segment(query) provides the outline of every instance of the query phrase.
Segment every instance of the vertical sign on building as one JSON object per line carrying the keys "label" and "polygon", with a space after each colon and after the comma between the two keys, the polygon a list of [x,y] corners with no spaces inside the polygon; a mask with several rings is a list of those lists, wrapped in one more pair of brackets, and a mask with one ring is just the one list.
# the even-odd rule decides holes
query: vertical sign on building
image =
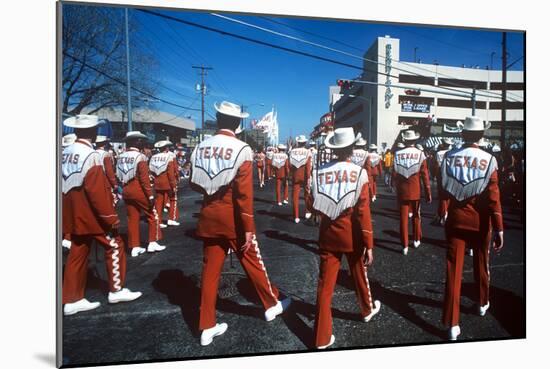
{"label": "vertical sign on building", "polygon": [[388,109],[391,104],[391,99],[393,95],[391,91],[391,80],[390,75],[392,67],[392,45],[388,43],[385,48],[385,68],[386,80],[385,84],[386,88],[385,93],[385,108]]}

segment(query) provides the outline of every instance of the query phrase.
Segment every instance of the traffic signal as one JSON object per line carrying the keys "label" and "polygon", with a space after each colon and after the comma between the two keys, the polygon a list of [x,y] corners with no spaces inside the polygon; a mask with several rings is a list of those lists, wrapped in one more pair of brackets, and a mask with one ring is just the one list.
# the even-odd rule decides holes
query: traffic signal
{"label": "traffic signal", "polygon": [[337,80],[337,84],[340,88],[340,93],[342,93],[345,91],[349,91],[353,86],[353,82],[349,80],[345,80],[339,79],[341,80]]}

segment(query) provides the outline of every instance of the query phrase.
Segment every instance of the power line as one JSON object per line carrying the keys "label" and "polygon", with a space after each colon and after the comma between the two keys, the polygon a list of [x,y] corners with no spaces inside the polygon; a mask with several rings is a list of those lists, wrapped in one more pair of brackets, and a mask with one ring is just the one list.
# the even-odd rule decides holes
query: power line
{"label": "power line", "polygon": [[[351,45],[345,43],[339,40],[337,40],[321,35],[292,26],[286,24],[264,16],[260,16],[256,18],[264,19],[273,23],[281,25],[289,29],[323,39],[333,42],[340,45],[354,49],[358,51],[363,52],[363,50]],[[454,76],[439,72],[437,72],[415,65],[413,65],[407,62],[394,59],[390,60],[401,63],[406,65],[411,68],[413,68],[427,72],[432,73],[435,75],[454,78]],[[434,40],[439,42],[446,43],[457,48],[461,48],[461,47],[433,38],[417,33],[411,31],[407,31],[419,36]],[[460,84],[448,81],[448,83],[454,85],[455,87],[459,87],[464,86]],[[508,95],[519,99],[523,99],[519,96],[514,94],[508,93]],[[461,49],[479,54],[478,52],[464,48]],[[379,54],[376,56],[385,58],[385,56]],[[490,90],[482,90],[486,91],[490,92]],[[510,65],[511,67],[515,62]],[[415,74],[419,76],[421,74]],[[518,60],[522,58],[521,56]]]}
{"label": "power line", "polygon": [[[176,31],[176,30],[168,20],[162,18],[162,20],[170,29],[173,33],[175,35],[183,42],[184,46],[178,43],[179,46],[193,54],[202,64],[209,64],[204,57],[201,56],[185,39],[180,33]],[[214,79],[218,83],[216,83],[225,93],[229,95],[234,95],[226,87],[222,82],[221,79],[214,69],[212,71]]]}
{"label": "power line", "polygon": [[[316,47],[341,54],[358,59],[380,65],[385,65],[383,63],[366,58],[344,51],[296,37],[259,26],[233,18],[215,13],[209,13],[213,16],[217,17],[236,23],[243,25],[282,37],[307,44]],[[482,90],[495,96],[488,96],[478,93],[479,96],[490,97],[501,97],[501,94],[495,93],[487,90]],[[392,67],[393,69],[420,76],[422,75],[397,67]],[[457,92],[460,91],[448,87],[438,86],[439,88]],[[393,76],[387,73],[377,72],[379,74],[395,78],[399,78],[397,76]],[[459,84],[450,82],[455,86],[465,88],[469,88]]]}
{"label": "power line", "polygon": [[262,16],[257,16],[257,18],[260,18],[268,21],[273,23],[281,25],[289,29],[293,30],[307,34],[336,43],[349,48],[362,52],[363,50],[359,48],[345,43],[341,41],[337,40],[321,35],[292,26],[286,24],[268,17]]}
{"label": "power line", "polygon": [[[65,51],[62,51],[64,55],[78,62],[82,65],[111,80],[125,86],[127,85],[125,82],[106,73],[92,66],[78,58],[72,55]],[[200,111],[200,109],[190,107],[186,107],[172,102],[156,96],[149,93],[138,88],[132,86],[131,89],[153,99],[157,100],[166,104],[188,110]]]}

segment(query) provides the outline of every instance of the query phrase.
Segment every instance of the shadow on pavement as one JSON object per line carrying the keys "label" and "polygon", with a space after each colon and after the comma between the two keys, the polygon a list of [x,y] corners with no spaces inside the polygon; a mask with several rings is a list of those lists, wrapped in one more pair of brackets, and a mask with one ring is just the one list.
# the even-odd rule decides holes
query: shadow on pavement
{"label": "shadow on pavement", "polygon": [[371,281],[370,285],[373,292],[373,297],[381,301],[383,310],[385,305],[393,310],[400,315],[426,332],[432,335],[443,339],[447,339],[447,332],[428,322],[419,316],[411,304],[418,304],[437,308],[441,309],[442,305],[442,301],[437,301],[427,298],[418,296],[410,295],[386,288],[376,281]]}
{"label": "shadow on pavement", "polygon": [[[318,253],[317,240],[305,239],[293,236],[289,234],[280,232],[275,230],[267,230],[263,232],[266,237],[283,241],[296,245],[306,250],[316,254]],[[309,246],[309,244],[314,244],[316,247]]]}
{"label": "shadow on pavement", "polygon": [[[517,338],[526,337],[526,310],[525,299],[507,290],[490,285],[489,299],[491,305],[486,314],[491,314],[510,335]],[[477,285],[473,283],[463,283],[462,296],[466,296],[474,301],[478,301]],[[473,314],[477,314],[477,305],[472,306]]]}
{"label": "shadow on pavement", "polygon": [[293,223],[292,217],[290,209],[287,213],[280,213],[271,211],[263,210],[259,210],[255,213],[262,215],[267,215],[284,221]]}
{"label": "shadow on pavement", "polygon": [[198,323],[199,319],[200,293],[199,283],[195,278],[184,275],[181,270],[171,269],[173,270],[164,270],[160,271],[157,277],[153,280],[152,284],[155,290],[166,295],[170,304],[179,306],[184,320],[194,337],[199,337]]}

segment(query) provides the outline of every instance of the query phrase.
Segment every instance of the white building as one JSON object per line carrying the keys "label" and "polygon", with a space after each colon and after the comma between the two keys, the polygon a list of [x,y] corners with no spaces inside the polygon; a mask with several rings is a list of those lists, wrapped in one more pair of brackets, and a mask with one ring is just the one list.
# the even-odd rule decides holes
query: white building
{"label": "white building", "polygon": [[[444,124],[455,126],[457,120],[462,120],[473,113],[473,101],[471,97],[475,88],[475,113],[493,125],[486,135],[492,141],[499,141],[502,123],[501,112],[502,74],[501,70],[494,70],[413,63],[400,61],[400,40],[387,36],[378,38],[365,54],[364,58],[375,62],[365,60],[361,77],[333,106],[336,127],[353,126],[371,143],[376,143],[380,147],[391,147],[401,130],[415,126],[424,127],[433,115],[438,120],[429,129],[432,135],[449,135],[443,131]],[[524,116],[524,71],[507,71],[506,139],[523,141],[525,125]],[[331,100],[334,93],[331,89],[329,93]],[[360,81],[368,82],[372,84],[359,83]]]}

